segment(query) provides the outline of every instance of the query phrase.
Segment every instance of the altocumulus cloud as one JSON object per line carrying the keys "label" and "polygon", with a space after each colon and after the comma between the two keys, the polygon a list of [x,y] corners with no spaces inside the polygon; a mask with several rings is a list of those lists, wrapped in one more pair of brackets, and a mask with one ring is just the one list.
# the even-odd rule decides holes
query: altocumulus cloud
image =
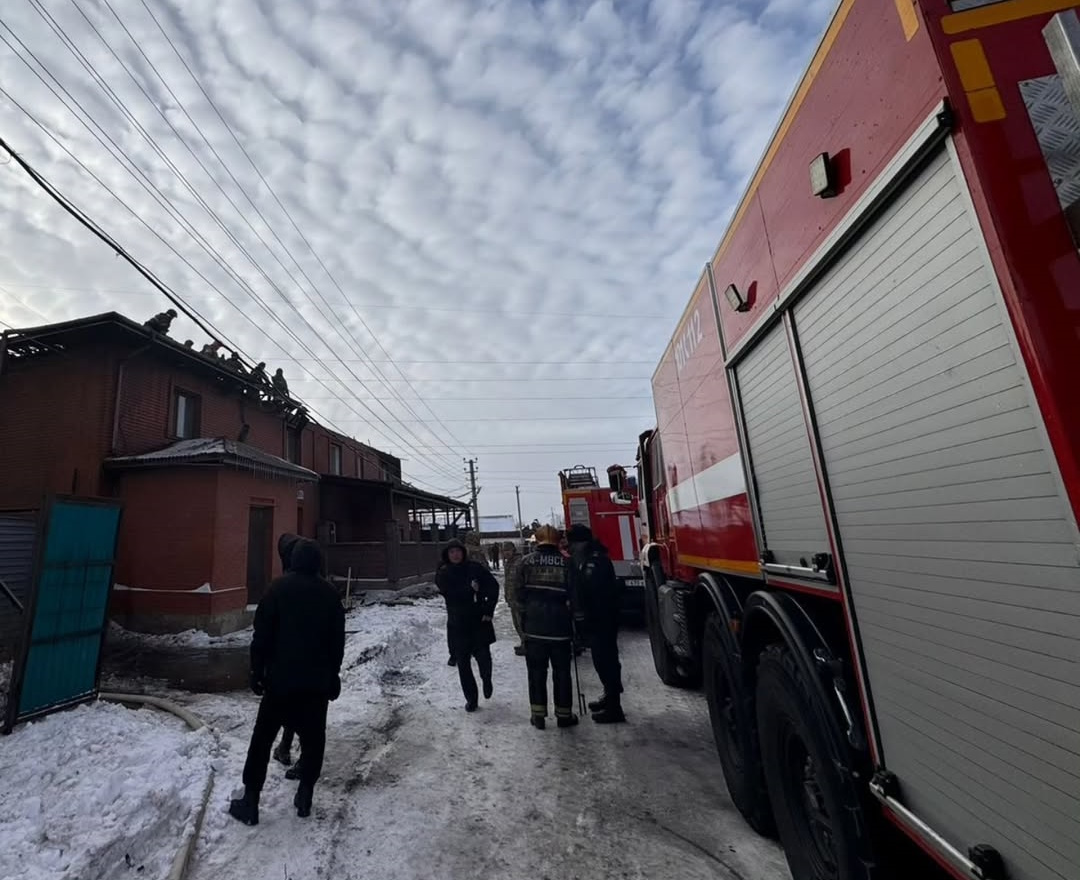
{"label": "altocumulus cloud", "polygon": [[[832,0],[808,2],[425,0],[371,3],[336,0],[28,0],[0,13],[0,129],[15,148],[251,357],[285,367],[294,389],[328,422],[404,457],[407,477],[440,491],[462,492],[461,455],[479,456],[483,512],[512,512],[514,483],[522,484],[525,517],[542,517],[557,500],[554,472],[562,466],[632,461],[635,436],[653,421],[648,379],[705,260],[709,257],[832,7]],[[8,164],[0,166],[0,209],[5,237],[0,259],[0,320],[19,327],[115,309],[140,319],[164,307],[163,300]],[[184,319],[172,333],[204,341]]]}

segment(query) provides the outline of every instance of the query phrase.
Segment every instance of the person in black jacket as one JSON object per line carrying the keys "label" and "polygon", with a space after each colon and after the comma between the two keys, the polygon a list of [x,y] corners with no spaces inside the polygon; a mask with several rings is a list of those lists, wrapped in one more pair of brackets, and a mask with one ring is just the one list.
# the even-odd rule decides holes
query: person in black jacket
{"label": "person in black jacket", "polygon": [[[286,778],[293,779],[298,779],[298,767],[291,767],[292,763],[291,750],[295,732],[288,724],[284,724],[280,744],[273,750],[272,757],[277,761],[290,769],[286,774]],[[282,574],[288,574],[291,570],[291,556],[293,548],[300,539],[298,535],[291,533],[283,533],[278,540],[278,551],[282,568]]]}
{"label": "person in black jacket", "polygon": [[621,596],[621,591],[610,556],[604,545],[594,539],[591,530],[586,526],[576,523],[568,532],[571,572],[574,588],[583,616],[594,666],[604,689],[601,699],[589,704],[595,722],[601,724],[618,723],[626,720],[621,704],[622,683],[618,647],[618,630]]}
{"label": "person in black jacket", "polygon": [[530,723],[537,729],[544,729],[548,710],[547,691],[547,669],[551,666],[556,720],[559,728],[572,727],[580,722],[573,710],[573,690],[572,671],[573,599],[567,562],[559,549],[559,531],[547,524],[535,531],[536,549],[524,556],[519,563],[516,578],[528,676],[531,714]]}
{"label": "person in black jacket", "polygon": [[476,681],[472,668],[472,658],[476,658],[480,674],[485,698],[490,699],[493,694],[491,645],[496,641],[493,618],[499,595],[499,585],[493,575],[480,563],[468,559],[466,547],[460,541],[452,540],[443,551],[441,564],[436,575],[436,585],[446,600],[450,649],[457,664],[461,686],[466,700],[466,711],[471,712],[477,710],[479,695]]}
{"label": "person in black jacket", "polygon": [[340,669],[344,654],[345,614],[336,590],[320,576],[323,556],[317,543],[301,538],[292,547],[290,572],[274,581],[256,609],[251,653],[251,687],[255,694],[262,697],[243,773],[244,795],[230,803],[229,814],[246,824],[258,825],[258,806],[274,740],[284,723],[296,730],[301,744],[300,781],[294,801],[298,817],[310,816],[314,786],[321,773],[324,754],[328,703],[341,695]]}

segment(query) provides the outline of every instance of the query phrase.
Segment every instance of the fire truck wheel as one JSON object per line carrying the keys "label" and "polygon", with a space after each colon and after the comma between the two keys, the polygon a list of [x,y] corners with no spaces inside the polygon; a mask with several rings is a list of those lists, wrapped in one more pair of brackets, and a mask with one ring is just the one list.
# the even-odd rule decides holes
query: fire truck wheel
{"label": "fire truck wheel", "polygon": [[676,657],[665,639],[661,625],[657,587],[651,575],[646,586],[645,605],[646,622],[655,669],[662,682],[669,686],[684,688],[694,687],[693,679],[680,671]]}
{"label": "fire truck wheel", "polygon": [[713,734],[728,790],[733,802],[751,827],[763,836],[775,835],[775,824],[766,786],[758,741],[756,720],[752,698],[728,646],[720,616],[712,613],[705,624],[703,648],[703,664],[704,684]]}
{"label": "fire truck wheel", "polygon": [[757,686],[757,717],[765,779],[782,845],[794,880],[866,880],[866,864],[860,857],[859,826],[866,827],[854,787],[837,773],[833,754],[819,719],[828,715],[825,707],[814,707],[815,699],[789,649],[782,645],[769,645],[759,658]]}

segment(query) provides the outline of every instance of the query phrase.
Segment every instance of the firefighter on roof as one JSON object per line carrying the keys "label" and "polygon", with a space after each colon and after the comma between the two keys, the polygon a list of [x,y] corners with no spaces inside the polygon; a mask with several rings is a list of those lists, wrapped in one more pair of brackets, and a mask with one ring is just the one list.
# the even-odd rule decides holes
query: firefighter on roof
{"label": "firefighter on roof", "polygon": [[167,334],[170,328],[172,322],[177,316],[177,312],[171,308],[164,312],[159,313],[144,323],[144,326],[154,332],[163,334]]}
{"label": "firefighter on roof", "polygon": [[547,669],[551,665],[554,696],[555,714],[559,728],[575,726],[580,721],[573,711],[572,650],[573,615],[572,598],[567,561],[559,551],[559,531],[546,524],[536,531],[536,549],[525,556],[518,565],[519,591],[518,599],[524,636],[531,711],[531,724],[538,729],[544,729],[548,709],[547,692]]}

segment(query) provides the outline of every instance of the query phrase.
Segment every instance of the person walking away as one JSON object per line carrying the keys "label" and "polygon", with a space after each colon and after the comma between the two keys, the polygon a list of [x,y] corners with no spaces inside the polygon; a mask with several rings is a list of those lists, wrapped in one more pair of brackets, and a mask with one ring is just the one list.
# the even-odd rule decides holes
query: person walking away
{"label": "person walking away", "polygon": [[488,552],[491,562],[491,566],[494,571],[499,571],[500,567],[500,557],[501,555],[499,545],[498,543],[491,543],[488,548]]}
{"label": "person walking away", "polygon": [[328,703],[338,698],[341,688],[340,673],[345,641],[345,616],[336,589],[320,576],[323,561],[320,547],[313,541],[301,538],[292,546],[291,571],[274,581],[256,609],[251,650],[251,688],[261,700],[243,772],[244,796],[230,801],[229,814],[248,825],[258,825],[260,793],[264,785],[273,742],[284,723],[298,732],[303,756],[300,766],[301,777],[294,800],[297,816],[306,817],[311,813],[314,787],[321,773],[325,748]]}
{"label": "person walking away", "polygon": [[518,595],[520,591],[521,577],[521,559],[517,554],[517,546],[512,542],[506,542],[503,546],[504,588],[505,599],[510,609],[513,625],[518,637],[518,643],[514,648],[515,655],[525,656],[525,645],[521,623],[521,618]]}
{"label": "person walking away", "polygon": [[572,727],[580,722],[573,711],[572,648],[572,595],[567,561],[559,551],[559,532],[551,525],[543,525],[536,532],[537,548],[523,558],[519,566],[521,574],[518,596],[525,647],[531,715],[530,723],[539,730],[544,729],[548,710],[547,691],[547,670],[551,666],[555,715],[559,728]]}
{"label": "person walking away", "polygon": [[[295,731],[286,723],[283,728],[281,741],[272,754],[273,759],[287,767],[291,767],[292,763],[291,750]],[[298,535],[291,533],[283,533],[279,538],[277,547],[283,575],[290,573],[291,569],[291,556],[293,548],[300,539]],[[286,778],[294,779],[300,777],[294,772],[300,768],[296,767],[287,771]]]}
{"label": "person walking away", "polygon": [[449,543],[442,553],[442,562],[436,574],[436,585],[446,600],[451,651],[456,660],[467,712],[475,712],[478,706],[479,693],[471,662],[475,656],[480,674],[485,699],[490,699],[493,693],[491,645],[496,641],[493,618],[499,595],[498,583],[492,574],[480,564],[467,558],[465,545],[455,540]]}
{"label": "person walking away", "polygon": [[594,539],[592,532],[586,525],[577,524],[568,531],[568,539],[571,556],[571,577],[574,592],[584,616],[585,627],[595,669],[604,689],[601,699],[589,704],[594,722],[601,724],[620,723],[626,720],[621,704],[622,685],[618,646],[618,631],[621,597],[621,590],[611,559],[604,545]]}

